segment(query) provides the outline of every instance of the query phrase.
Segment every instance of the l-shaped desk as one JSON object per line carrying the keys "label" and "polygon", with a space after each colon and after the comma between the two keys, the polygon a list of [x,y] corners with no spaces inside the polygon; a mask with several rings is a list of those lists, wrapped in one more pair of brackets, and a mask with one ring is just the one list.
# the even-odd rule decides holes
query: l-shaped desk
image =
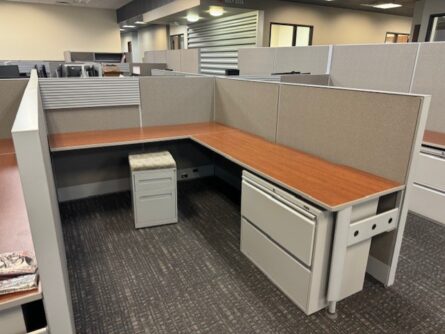
{"label": "l-shaped desk", "polygon": [[[326,306],[328,300],[330,313],[335,313],[336,302],[362,289],[371,237],[396,228],[399,209],[394,207],[382,213],[377,210],[378,198],[404,191],[405,185],[349,167],[332,163],[316,157],[266,140],[237,129],[216,123],[196,123],[179,125],[55,134],[49,136],[50,151],[55,152],[184,139],[190,139],[284,189],[317,208],[330,214],[324,226],[313,227],[315,231],[324,237],[315,235],[313,261],[308,270],[311,282],[317,280],[317,284],[309,283],[308,299],[298,304],[309,314]],[[354,272],[354,255],[348,255],[348,250],[365,241],[369,241],[360,252],[365,258],[360,255],[360,263],[361,273]],[[352,288],[345,287],[345,282],[350,279],[357,281]],[[286,287],[280,287],[287,295],[292,297],[292,291],[286,291]],[[333,224],[327,223],[336,221],[335,234]]]}

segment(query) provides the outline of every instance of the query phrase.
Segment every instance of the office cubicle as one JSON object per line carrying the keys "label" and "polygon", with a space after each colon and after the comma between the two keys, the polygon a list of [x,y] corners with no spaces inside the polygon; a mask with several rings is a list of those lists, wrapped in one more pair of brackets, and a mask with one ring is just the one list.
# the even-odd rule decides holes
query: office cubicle
{"label": "office cubicle", "polygon": [[157,63],[163,63],[167,64],[167,68],[175,71],[189,73],[200,73],[200,49],[183,49],[179,50],[170,50],[148,51],[144,52],[144,63],[156,64]]}

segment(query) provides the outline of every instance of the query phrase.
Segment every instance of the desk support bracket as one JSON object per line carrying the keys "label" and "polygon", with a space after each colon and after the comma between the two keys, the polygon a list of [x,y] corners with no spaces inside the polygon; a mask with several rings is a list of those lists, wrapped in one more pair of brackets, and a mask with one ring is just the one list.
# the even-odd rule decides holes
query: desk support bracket
{"label": "desk support bracket", "polygon": [[328,304],[328,312],[332,315],[336,313],[336,304],[340,297],[342,281],[342,275],[344,268],[345,261],[348,242],[349,228],[351,220],[352,207],[347,207],[337,213],[331,261],[327,296]]}

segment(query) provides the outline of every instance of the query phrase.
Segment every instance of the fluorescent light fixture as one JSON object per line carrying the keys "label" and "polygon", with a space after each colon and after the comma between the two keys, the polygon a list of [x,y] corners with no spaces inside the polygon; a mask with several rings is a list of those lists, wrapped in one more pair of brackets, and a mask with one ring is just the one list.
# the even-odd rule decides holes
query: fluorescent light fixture
{"label": "fluorescent light fixture", "polygon": [[133,23],[140,25],[142,25],[146,23],[142,21],[141,21],[136,21]]}
{"label": "fluorescent light fixture", "polygon": [[132,25],[123,25],[123,28],[136,28],[136,26]]}
{"label": "fluorescent light fixture", "polygon": [[121,32],[125,32],[126,30],[121,28],[120,30]]}
{"label": "fluorescent light fixture", "polygon": [[186,18],[188,22],[189,22],[193,23],[199,21],[200,18],[199,15],[191,13],[192,14],[188,14]]}
{"label": "fluorescent light fixture", "polygon": [[402,5],[401,4],[391,3],[381,3],[377,4],[365,4],[365,6],[367,6],[379,9],[390,9],[402,7]]}
{"label": "fluorescent light fixture", "polygon": [[209,14],[212,16],[217,17],[222,16],[224,13],[224,8],[220,6],[210,6],[209,10]]}

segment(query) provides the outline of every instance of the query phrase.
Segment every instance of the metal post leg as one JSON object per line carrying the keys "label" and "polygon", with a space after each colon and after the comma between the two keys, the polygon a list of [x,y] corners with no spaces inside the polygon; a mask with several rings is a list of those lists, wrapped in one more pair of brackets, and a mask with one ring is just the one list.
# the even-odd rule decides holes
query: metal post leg
{"label": "metal post leg", "polygon": [[332,252],[327,296],[328,304],[328,313],[332,315],[336,313],[336,303],[340,300],[340,295],[346,254],[348,241],[348,233],[351,220],[352,207],[349,207],[342,210],[337,213],[335,231]]}

